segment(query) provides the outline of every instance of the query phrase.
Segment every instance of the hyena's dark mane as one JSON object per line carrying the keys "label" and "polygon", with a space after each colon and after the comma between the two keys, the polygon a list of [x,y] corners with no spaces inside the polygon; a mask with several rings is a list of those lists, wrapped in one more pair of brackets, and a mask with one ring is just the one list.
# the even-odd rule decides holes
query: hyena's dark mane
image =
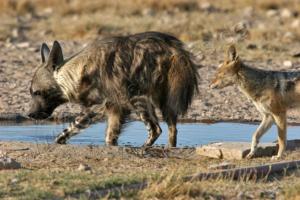
{"label": "hyena's dark mane", "polygon": [[[184,114],[187,110],[197,89],[198,79],[197,66],[193,61],[193,57],[191,53],[185,50],[183,43],[173,36],[156,32],[148,32],[124,37],[115,37],[107,39],[95,41],[82,53],[89,63],[88,65],[94,67],[89,67],[83,71],[81,84],[82,100],[87,99],[92,100],[87,96],[91,96],[91,89],[96,86],[102,98],[117,104],[126,104],[126,101],[136,95],[145,95],[151,98],[154,103],[164,112],[169,112],[170,110],[176,114]],[[94,76],[100,76],[96,80]]]}

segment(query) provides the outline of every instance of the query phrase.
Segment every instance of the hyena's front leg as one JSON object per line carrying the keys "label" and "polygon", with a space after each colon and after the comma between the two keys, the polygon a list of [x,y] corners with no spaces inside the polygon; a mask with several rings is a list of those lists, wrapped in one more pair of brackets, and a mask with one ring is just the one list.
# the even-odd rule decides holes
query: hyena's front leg
{"label": "hyena's front leg", "polygon": [[161,133],[162,131],[159,125],[159,123],[157,117],[155,113],[155,109],[152,103],[148,97],[144,96],[139,96],[131,99],[131,103],[133,107],[133,108],[137,114],[144,123],[148,131],[148,137],[146,141],[143,146],[150,146],[154,143]]}
{"label": "hyena's front leg", "polygon": [[263,119],[261,123],[257,129],[254,133],[252,137],[252,140],[251,149],[249,153],[246,157],[249,158],[249,159],[254,157],[257,149],[257,144],[258,146],[259,141],[263,134],[265,134],[270,128],[272,126],[273,120],[272,116],[268,114],[264,114]]}
{"label": "hyena's front leg", "polygon": [[62,133],[61,133],[56,137],[55,142],[59,144],[66,144],[66,141],[73,136],[78,134],[81,130],[87,128],[92,122],[92,120],[97,114],[93,112],[87,111],[85,112],[79,116],[78,115],[73,123],[72,121],[70,125],[68,128],[64,129]]}

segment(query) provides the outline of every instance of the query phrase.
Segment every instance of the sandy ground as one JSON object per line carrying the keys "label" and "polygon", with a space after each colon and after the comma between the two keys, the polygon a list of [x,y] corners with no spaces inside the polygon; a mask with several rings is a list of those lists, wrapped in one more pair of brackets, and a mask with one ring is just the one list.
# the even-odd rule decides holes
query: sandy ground
{"label": "sandy ground", "polygon": [[[21,164],[22,168],[15,170],[0,170],[0,198],[7,199],[79,199],[118,198],[122,197],[126,199],[172,199],[176,198],[183,199],[246,199],[297,199],[299,192],[299,171],[291,171],[257,180],[237,181],[222,179],[203,181],[184,182],[181,178],[201,172],[213,171],[208,167],[225,162],[224,160],[212,159],[198,156],[193,148],[179,149],[166,149],[158,147],[148,149],[124,147],[110,147],[88,146],[40,144],[17,142],[0,142],[0,158],[4,155],[13,158]],[[226,162],[233,164],[237,167],[254,166],[273,162],[268,158],[257,158],[250,161],[246,159]],[[294,160],[299,158],[299,151],[289,152],[285,160]]]}
{"label": "sandy ground", "polygon": [[[211,121],[215,120],[254,121],[260,120],[260,116],[250,101],[234,87],[230,87],[220,90],[211,90],[208,85],[219,63],[223,60],[224,50],[229,43],[235,42],[241,58],[250,65],[265,69],[294,71],[300,68],[299,52],[300,48],[299,40],[300,36],[300,6],[292,1],[283,2],[279,1],[248,2],[227,0],[214,2],[177,0],[171,1],[119,1],[115,3],[104,1],[94,2],[73,0],[69,2],[24,0],[20,1],[8,1],[0,4],[1,13],[0,52],[0,119],[15,119],[17,113],[25,115],[29,107],[30,98],[29,91],[30,82],[34,72],[41,62],[39,50],[41,43],[46,41],[50,46],[53,40],[61,41],[65,57],[69,56],[78,51],[95,38],[102,38],[114,35],[123,35],[151,30],[171,33],[186,43],[188,49],[196,55],[197,62],[203,66],[199,71],[201,79],[199,86],[199,93],[194,100],[188,114],[181,119]],[[80,106],[68,104],[58,108],[52,116],[58,119],[80,112]],[[300,122],[299,110],[294,110],[289,115],[289,122]]]}

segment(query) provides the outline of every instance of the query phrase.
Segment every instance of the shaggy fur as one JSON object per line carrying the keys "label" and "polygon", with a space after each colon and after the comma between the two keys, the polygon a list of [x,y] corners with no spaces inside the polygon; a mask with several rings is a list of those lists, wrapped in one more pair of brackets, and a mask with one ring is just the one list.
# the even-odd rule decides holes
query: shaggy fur
{"label": "shaggy fur", "polygon": [[[74,56],[64,60],[60,45],[55,40],[51,52],[45,43],[41,51],[43,63],[36,71],[31,84],[31,92],[33,99],[33,105],[29,115],[33,118],[47,118],[58,105],[67,102],[79,103],[88,108],[96,104],[101,105],[107,117],[108,123],[106,134],[106,144],[115,146],[123,123],[130,112],[135,111],[147,127],[149,135],[145,145],[152,145],[160,134],[161,130],[155,112],[155,108],[159,108],[169,127],[169,146],[176,146],[177,129],[176,128],[177,116],[186,112],[197,89],[198,80],[197,67],[192,60],[192,55],[184,49],[183,43],[174,37],[166,34],[155,32],[148,32],[124,37],[116,37],[95,41]],[[89,120],[81,120],[81,116],[70,127],[57,137],[56,142],[65,143],[67,139],[79,132],[80,127],[87,127]],[[82,118],[90,118],[89,113]],[[85,121],[84,125],[78,121]]]}

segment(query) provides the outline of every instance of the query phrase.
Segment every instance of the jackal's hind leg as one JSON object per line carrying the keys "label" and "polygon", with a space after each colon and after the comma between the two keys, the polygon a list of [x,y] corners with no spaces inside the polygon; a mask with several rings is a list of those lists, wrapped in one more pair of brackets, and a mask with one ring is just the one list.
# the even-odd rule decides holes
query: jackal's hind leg
{"label": "jackal's hind leg", "polygon": [[148,131],[148,137],[146,141],[143,146],[152,146],[157,139],[161,133],[162,131],[159,125],[159,123],[157,117],[155,113],[155,109],[148,97],[144,96],[139,96],[132,99],[131,98],[131,103],[137,114],[144,123]]}
{"label": "jackal's hind leg", "polygon": [[287,132],[286,114],[287,113],[281,112],[281,113],[277,115],[273,115],[273,117],[277,126],[278,132],[278,145],[279,147],[277,155],[272,157],[273,161],[275,158],[275,160],[280,159],[283,155],[284,152],[286,148]]}
{"label": "jackal's hind leg", "polygon": [[254,133],[252,137],[252,141],[250,153],[245,157],[249,159],[254,157],[257,149],[257,144],[258,146],[259,141],[263,134],[264,134],[269,130],[272,125],[273,121],[272,116],[268,114],[265,114],[261,123],[257,129]]}

